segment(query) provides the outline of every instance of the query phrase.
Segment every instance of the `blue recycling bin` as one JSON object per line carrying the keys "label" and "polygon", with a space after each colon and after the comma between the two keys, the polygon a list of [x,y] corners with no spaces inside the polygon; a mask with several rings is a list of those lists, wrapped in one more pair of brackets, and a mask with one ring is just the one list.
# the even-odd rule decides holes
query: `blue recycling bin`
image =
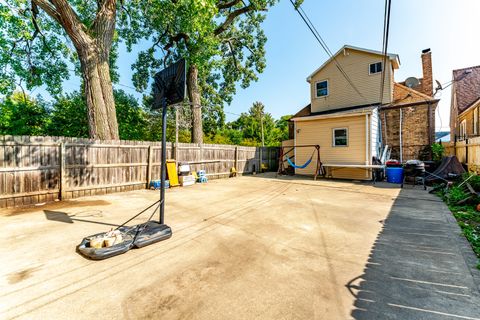
{"label": "blue recycling bin", "polygon": [[403,168],[399,167],[387,167],[386,170],[387,182],[390,183],[401,184],[403,181]]}

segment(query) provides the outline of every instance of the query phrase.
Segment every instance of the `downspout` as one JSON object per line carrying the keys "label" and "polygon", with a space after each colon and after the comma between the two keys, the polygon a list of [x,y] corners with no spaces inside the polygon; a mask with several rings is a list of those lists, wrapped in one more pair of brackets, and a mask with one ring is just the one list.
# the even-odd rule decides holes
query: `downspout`
{"label": "downspout", "polygon": [[[297,159],[296,156],[296,136],[297,132],[296,125],[296,121],[292,121],[294,122],[294,149],[293,147],[294,151],[294,155],[295,163]],[[294,166],[294,174],[296,174],[296,169]]]}
{"label": "downspout", "polygon": [[[429,157],[431,161],[433,157],[431,145],[432,145],[432,131],[431,116],[432,118],[431,111],[431,104],[429,100],[428,105],[428,137],[429,149],[428,147],[429,153]],[[434,129],[433,131],[433,137],[434,135]]]}
{"label": "downspout", "polygon": [[387,133],[387,123],[386,112],[388,112],[384,109],[383,111],[384,125],[385,134],[384,145],[387,145],[388,144]]}
{"label": "downspout", "polygon": [[400,163],[403,163],[403,155],[402,151],[403,147],[402,138],[402,125],[403,115],[402,108],[399,109],[400,114],[399,119],[399,135],[400,153]]}
{"label": "downspout", "polygon": [[366,146],[365,153],[366,151],[365,160],[365,164],[368,165],[369,163],[369,115],[367,112],[365,119],[365,126]]}

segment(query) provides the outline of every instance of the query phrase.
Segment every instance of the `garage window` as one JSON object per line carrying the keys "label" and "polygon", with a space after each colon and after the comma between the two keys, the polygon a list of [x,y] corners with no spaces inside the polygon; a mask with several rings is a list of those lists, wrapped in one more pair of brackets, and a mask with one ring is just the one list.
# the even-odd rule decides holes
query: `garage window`
{"label": "garage window", "polygon": [[333,129],[333,146],[336,147],[343,147],[348,146],[348,129],[346,128],[337,128]]}

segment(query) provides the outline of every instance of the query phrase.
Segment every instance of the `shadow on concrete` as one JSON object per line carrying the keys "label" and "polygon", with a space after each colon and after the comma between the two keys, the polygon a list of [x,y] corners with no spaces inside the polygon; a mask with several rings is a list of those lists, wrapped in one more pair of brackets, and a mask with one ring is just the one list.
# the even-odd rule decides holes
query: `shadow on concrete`
{"label": "shadow on concrete", "polygon": [[44,213],[47,219],[48,220],[60,222],[65,223],[74,223],[75,221],[80,222],[97,224],[115,227],[118,227],[119,225],[98,221],[83,219],[79,217],[84,217],[88,216],[93,217],[97,217],[102,216],[97,213],[81,214],[83,213],[77,214],[69,214],[60,211],[56,211],[44,210]]}
{"label": "shadow on concrete", "polygon": [[474,274],[475,268],[473,251],[462,242],[459,228],[445,204],[435,196],[427,193],[420,185],[415,188],[402,189],[396,199],[386,220],[382,221],[383,227],[374,244],[363,274],[351,280],[346,287],[355,298],[354,309],[351,314],[352,318],[357,320],[380,319],[480,319],[480,297]]}

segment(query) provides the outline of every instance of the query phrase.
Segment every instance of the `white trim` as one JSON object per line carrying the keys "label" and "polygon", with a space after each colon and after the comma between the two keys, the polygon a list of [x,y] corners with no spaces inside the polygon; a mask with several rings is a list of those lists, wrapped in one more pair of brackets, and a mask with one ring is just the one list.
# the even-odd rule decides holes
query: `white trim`
{"label": "white trim", "polygon": [[[345,51],[343,50],[349,49],[373,54],[383,56],[383,52],[362,48],[349,45],[345,45],[337,51],[333,56],[326,61],[318,68],[311,74],[306,78],[307,82],[311,82],[310,81],[315,74],[316,74],[322,69],[329,63],[338,55],[343,52]],[[394,69],[398,69],[400,64],[400,59],[398,54],[387,53],[388,58],[389,56],[390,61],[394,61],[395,62]],[[396,64],[396,68],[395,67]]]}
{"label": "white trim", "polygon": [[[317,99],[319,99],[328,97],[330,92],[329,87],[329,80],[327,79],[323,79],[325,80],[316,81],[314,85],[315,97]],[[319,96],[318,95],[317,84],[322,82],[326,82],[327,84],[327,95]]]}
{"label": "white trim", "polygon": [[370,109],[365,109],[361,111],[357,111],[349,113],[350,112],[338,113],[328,114],[322,115],[318,115],[303,117],[292,118],[291,120],[295,122],[296,121],[311,121],[321,119],[337,118],[342,117],[347,117],[362,116],[368,113],[369,115],[372,111],[371,107]]}
{"label": "white trim", "polygon": [[[332,147],[336,148],[337,147],[344,148],[349,146],[349,131],[348,127],[339,127],[337,128],[332,128]],[[335,131],[337,130],[344,130],[346,131],[347,143],[346,145],[336,145],[335,142]]]}

